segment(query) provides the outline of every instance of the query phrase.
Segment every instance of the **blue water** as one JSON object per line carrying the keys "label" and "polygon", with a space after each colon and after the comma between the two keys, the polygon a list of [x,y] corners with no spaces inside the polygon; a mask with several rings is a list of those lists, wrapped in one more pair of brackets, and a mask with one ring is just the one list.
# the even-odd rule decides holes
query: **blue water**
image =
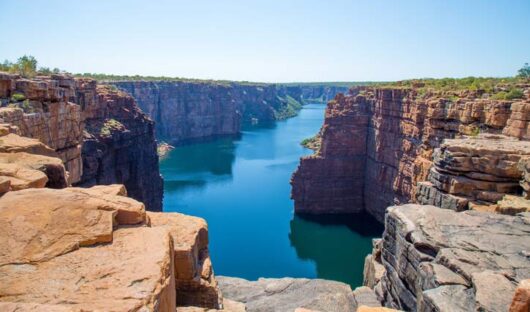
{"label": "blue water", "polygon": [[323,123],[325,104],[310,104],[305,106],[297,117],[267,125],[247,126],[239,138],[223,138],[210,142],[179,147],[170,152],[161,162],[161,171],[164,178],[164,212],[180,212],[205,218],[209,225],[211,255],[216,274],[240,277],[252,280],[262,277],[317,277],[342,281],[355,286],[361,285],[364,258],[371,250],[371,238],[381,236],[382,227],[367,216],[331,216],[307,217],[295,216],[293,203],[290,197],[290,178],[302,155],[310,155],[312,151],[301,146],[300,141],[315,134]]}

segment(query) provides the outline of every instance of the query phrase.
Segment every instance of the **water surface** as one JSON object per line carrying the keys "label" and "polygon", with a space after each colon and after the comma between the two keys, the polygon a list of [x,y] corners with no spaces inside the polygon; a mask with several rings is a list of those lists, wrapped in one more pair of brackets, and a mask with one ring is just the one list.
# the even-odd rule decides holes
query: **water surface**
{"label": "water surface", "polygon": [[380,236],[383,228],[367,216],[295,216],[290,193],[290,176],[297,166],[301,156],[311,154],[311,150],[301,147],[299,141],[315,134],[323,123],[325,104],[310,104],[305,106],[297,117],[267,125],[246,126],[239,139],[223,138],[210,142],[179,147],[170,152],[161,162],[161,171],[165,181],[164,212],[180,212],[205,218],[209,224],[211,256],[216,274],[240,277],[252,280],[262,277],[294,277],[323,278],[343,281],[355,286],[361,285],[364,258],[371,250],[371,238]]}

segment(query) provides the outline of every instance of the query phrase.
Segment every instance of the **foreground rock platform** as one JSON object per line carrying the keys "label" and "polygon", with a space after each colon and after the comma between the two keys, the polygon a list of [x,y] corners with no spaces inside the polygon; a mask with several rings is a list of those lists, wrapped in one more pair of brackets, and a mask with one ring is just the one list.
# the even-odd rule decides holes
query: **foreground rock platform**
{"label": "foreground rock platform", "polygon": [[239,278],[221,276],[217,277],[219,286],[225,298],[241,302],[246,305],[247,311],[251,312],[255,311],[266,312],[292,312],[299,308],[315,311],[335,311],[356,312],[356,304],[353,293],[349,285],[338,282],[318,279],[288,278],[275,279],[271,278],[261,278],[257,281],[250,281]]}
{"label": "foreground rock platform", "polygon": [[[192,306],[196,309],[222,308],[222,297],[218,289],[209,257],[207,227],[204,219],[172,213],[147,214],[143,204],[125,196],[127,192],[121,184],[88,188],[67,187],[63,189],[33,188],[17,191],[9,191],[0,198],[0,311],[174,311],[179,306]],[[235,303],[231,307],[242,307]]]}
{"label": "foreground rock platform", "polygon": [[[378,297],[385,306],[410,311],[508,311],[519,284],[530,277],[530,213],[524,213],[514,216],[510,216],[473,211],[457,212],[432,206],[408,205],[388,207],[381,249],[381,262],[385,270],[380,282],[373,287]],[[519,297],[524,297],[524,290],[519,290]]]}

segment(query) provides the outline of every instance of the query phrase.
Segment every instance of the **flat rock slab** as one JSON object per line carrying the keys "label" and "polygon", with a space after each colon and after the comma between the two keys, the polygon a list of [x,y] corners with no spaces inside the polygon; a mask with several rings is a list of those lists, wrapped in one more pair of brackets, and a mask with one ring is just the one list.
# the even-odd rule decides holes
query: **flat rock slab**
{"label": "flat rock slab", "polygon": [[20,152],[24,152],[28,153],[53,157],[58,157],[58,155],[55,151],[39,141],[40,140],[20,136],[16,134],[10,133],[0,138],[0,152],[9,153]]}
{"label": "flat rock slab", "polygon": [[0,266],[0,301],[4,302],[46,305],[67,307],[73,310],[97,311],[175,311],[175,289],[173,275],[173,261],[172,241],[167,231],[163,228],[135,227],[115,230],[113,242],[92,247],[79,249],[44,262],[29,264],[13,264]]}
{"label": "flat rock slab", "polygon": [[523,213],[513,216],[485,213],[474,211],[457,212],[432,206],[408,205],[388,207],[383,238],[382,260],[386,271],[381,281],[381,297],[385,299],[385,305],[406,310],[431,311],[467,311],[476,309],[482,311],[507,311],[519,282],[530,277],[530,213]]}
{"label": "flat rock slab", "polygon": [[17,264],[44,261],[79,248],[81,246],[87,246],[99,243],[111,242],[113,235],[113,226],[117,224],[136,224],[145,221],[145,212],[143,204],[125,197],[108,195],[90,190],[71,188],[59,190],[43,188],[8,192],[0,200],[0,265],[11,264]]}
{"label": "flat rock slab", "polygon": [[249,312],[257,311],[262,312],[293,312],[298,308],[326,312],[355,312],[355,300],[350,286],[339,282],[317,279],[291,278],[271,279],[273,278],[261,278],[257,281],[249,281],[241,278],[225,277],[222,276],[217,278],[224,297],[236,301],[243,302],[246,306]]}

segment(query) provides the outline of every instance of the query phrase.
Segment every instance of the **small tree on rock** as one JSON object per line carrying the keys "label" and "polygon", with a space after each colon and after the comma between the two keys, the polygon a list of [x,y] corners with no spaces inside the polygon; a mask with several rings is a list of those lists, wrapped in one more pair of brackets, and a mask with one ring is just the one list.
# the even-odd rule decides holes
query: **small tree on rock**
{"label": "small tree on rock", "polygon": [[527,63],[526,62],[522,68],[518,70],[518,75],[516,76],[523,78],[530,78],[530,65]]}

